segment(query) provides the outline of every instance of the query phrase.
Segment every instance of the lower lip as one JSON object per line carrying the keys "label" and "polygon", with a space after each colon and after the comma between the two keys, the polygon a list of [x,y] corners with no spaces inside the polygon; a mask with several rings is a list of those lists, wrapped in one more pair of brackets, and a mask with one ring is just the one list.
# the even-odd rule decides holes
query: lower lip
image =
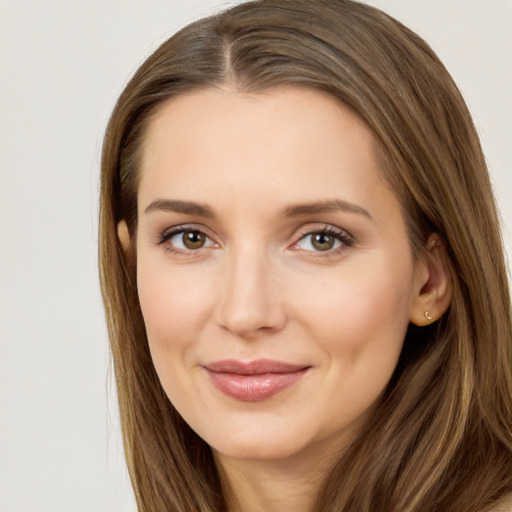
{"label": "lower lip", "polygon": [[286,389],[299,381],[309,369],[305,368],[297,371],[280,373],[271,373],[244,375],[234,373],[220,372],[216,372],[206,369],[207,372],[214,386],[226,395],[237,400],[248,402],[262,401],[269,398]]}

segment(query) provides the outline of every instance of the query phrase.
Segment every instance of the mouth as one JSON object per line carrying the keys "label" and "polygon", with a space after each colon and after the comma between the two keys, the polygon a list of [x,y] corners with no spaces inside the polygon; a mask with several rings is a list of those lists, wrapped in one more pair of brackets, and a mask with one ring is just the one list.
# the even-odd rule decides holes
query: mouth
{"label": "mouth", "polygon": [[203,366],[214,386],[225,395],[240,401],[249,402],[261,401],[269,398],[290,387],[302,379],[302,378],[312,366],[293,364],[275,360],[261,359],[248,362],[244,362],[236,360],[225,360],[208,363]]}

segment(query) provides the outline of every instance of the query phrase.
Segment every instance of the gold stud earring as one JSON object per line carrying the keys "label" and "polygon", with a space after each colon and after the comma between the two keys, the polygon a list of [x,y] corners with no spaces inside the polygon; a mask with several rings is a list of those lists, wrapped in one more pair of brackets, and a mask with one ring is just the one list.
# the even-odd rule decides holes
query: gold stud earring
{"label": "gold stud earring", "polygon": [[429,245],[428,248],[428,250],[431,250],[437,247],[438,243],[437,244],[437,240],[432,240]]}
{"label": "gold stud earring", "polygon": [[427,311],[425,311],[424,315],[428,321],[432,321],[432,318],[429,312]]}

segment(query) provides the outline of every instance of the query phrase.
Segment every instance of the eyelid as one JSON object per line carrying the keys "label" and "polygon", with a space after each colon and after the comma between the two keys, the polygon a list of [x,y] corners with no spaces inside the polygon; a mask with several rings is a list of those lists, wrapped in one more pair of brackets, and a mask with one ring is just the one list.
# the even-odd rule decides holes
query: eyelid
{"label": "eyelid", "polygon": [[162,230],[160,236],[164,237],[173,234],[185,231],[199,231],[209,236],[208,233],[210,230],[204,226],[200,224],[192,223],[182,223],[184,224],[179,224],[172,226],[170,226]]}
{"label": "eyelid", "polygon": [[[293,237],[294,241],[288,248],[292,250],[302,251],[308,253],[313,253],[316,257],[327,256],[331,256],[343,251],[357,242],[354,236],[345,229],[329,224],[324,223],[320,224],[309,223],[300,228]],[[181,233],[188,231],[197,231],[205,235],[212,243],[206,246],[195,249],[181,249],[170,244],[165,248],[171,252],[185,254],[195,253],[203,249],[214,248],[218,248],[220,245],[215,236],[211,234],[211,230],[200,224],[190,223],[188,224],[181,224],[168,227],[158,234],[155,241],[156,245],[164,245],[173,237]],[[319,233],[325,233],[334,237],[341,242],[341,246],[323,251],[303,249],[298,246],[299,242],[308,236]]]}
{"label": "eyelid", "polygon": [[[327,256],[332,255],[344,250],[348,247],[354,245],[356,241],[353,235],[352,235],[346,230],[330,224],[323,224],[312,227],[308,225],[300,229],[294,238],[295,240],[290,248],[293,250],[300,250],[305,252],[316,253],[315,256]],[[341,246],[336,248],[323,251],[306,250],[298,247],[299,242],[308,236],[320,233],[325,233],[336,238],[341,242]]]}
{"label": "eyelid", "polygon": [[[187,231],[196,231],[201,233],[213,243],[203,248],[208,248],[215,246],[219,246],[219,245],[214,236],[212,236],[209,229],[199,224],[190,223],[192,224],[181,224],[169,227],[160,232],[157,236],[155,242],[158,245],[164,245],[173,237]],[[197,249],[182,249],[169,245],[166,249],[172,252],[184,254],[185,253],[190,253],[197,252],[204,247],[201,247]]]}

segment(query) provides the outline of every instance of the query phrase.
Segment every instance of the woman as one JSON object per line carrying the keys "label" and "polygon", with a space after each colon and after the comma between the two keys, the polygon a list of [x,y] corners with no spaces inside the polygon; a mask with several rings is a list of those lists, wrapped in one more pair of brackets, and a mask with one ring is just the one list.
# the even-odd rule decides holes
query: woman
{"label": "woman", "polygon": [[244,3],[216,16],[193,23],[168,40],[142,65],[119,98],[107,130],[103,151],[100,234],[100,272],[114,360],[126,454],[139,511],[363,511],[480,512],[506,509],[512,490],[512,340],[508,284],[495,205],[481,148],[467,108],[450,76],[429,47],[416,35],[374,7],[347,0],[263,0]]}

